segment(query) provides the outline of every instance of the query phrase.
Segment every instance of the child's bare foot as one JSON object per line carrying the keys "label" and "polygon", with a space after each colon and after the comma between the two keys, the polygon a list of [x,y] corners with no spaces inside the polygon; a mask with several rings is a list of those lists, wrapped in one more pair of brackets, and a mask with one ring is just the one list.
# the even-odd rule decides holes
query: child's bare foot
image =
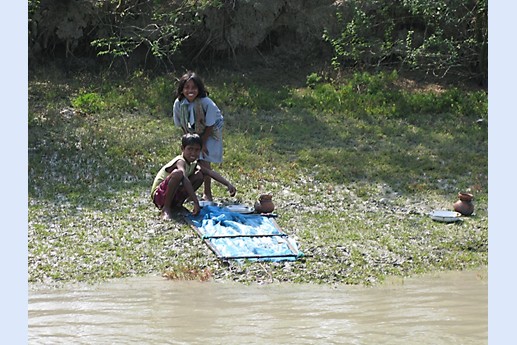
{"label": "child's bare foot", "polygon": [[166,220],[170,220],[173,219],[173,213],[171,209],[165,209],[165,207],[162,211],[162,219]]}

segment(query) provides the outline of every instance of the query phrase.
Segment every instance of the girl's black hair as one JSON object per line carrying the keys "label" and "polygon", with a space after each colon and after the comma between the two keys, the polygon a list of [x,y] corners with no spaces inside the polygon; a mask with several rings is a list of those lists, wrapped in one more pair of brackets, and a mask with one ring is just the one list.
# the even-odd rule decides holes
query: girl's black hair
{"label": "girl's black hair", "polygon": [[180,78],[178,84],[176,97],[180,100],[181,100],[186,97],[183,94],[183,89],[187,81],[191,80],[194,82],[198,89],[198,97],[203,98],[203,97],[207,97],[209,93],[206,89],[202,80],[195,72],[189,71]]}
{"label": "girl's black hair", "polygon": [[181,144],[183,149],[184,148],[189,145],[193,145],[198,144],[202,148],[203,145],[201,137],[197,134],[186,133],[182,137]]}

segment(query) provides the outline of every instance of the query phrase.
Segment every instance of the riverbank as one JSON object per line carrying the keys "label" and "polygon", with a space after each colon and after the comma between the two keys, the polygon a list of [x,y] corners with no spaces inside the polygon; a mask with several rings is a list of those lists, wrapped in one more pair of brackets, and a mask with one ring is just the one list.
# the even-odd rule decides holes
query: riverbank
{"label": "riverbank", "polygon": [[[227,200],[225,191],[214,184],[215,200],[240,202],[252,205],[260,193],[272,192],[280,227],[295,239],[306,256],[294,262],[270,263],[222,263],[182,219],[164,222],[149,199],[149,189],[156,170],[178,151],[180,133],[166,114],[172,103],[173,75],[152,77],[139,73],[123,80],[108,76],[39,74],[29,80],[29,209],[28,244],[29,282],[51,284],[74,281],[90,282],[112,278],[156,274],[178,279],[230,280],[249,283],[289,282],[375,284],[389,276],[406,276],[430,271],[473,268],[488,265],[488,171],[487,98],[484,92],[451,88],[408,90],[399,76],[387,74],[358,74],[338,84],[316,73],[307,76],[305,85],[271,82],[266,73],[245,74],[223,72],[205,73],[205,81],[213,98],[225,114],[225,162],[216,168],[237,186],[238,195]],[[457,223],[441,223],[431,220],[428,213],[436,209],[451,210],[460,190],[474,193],[475,214]]]}

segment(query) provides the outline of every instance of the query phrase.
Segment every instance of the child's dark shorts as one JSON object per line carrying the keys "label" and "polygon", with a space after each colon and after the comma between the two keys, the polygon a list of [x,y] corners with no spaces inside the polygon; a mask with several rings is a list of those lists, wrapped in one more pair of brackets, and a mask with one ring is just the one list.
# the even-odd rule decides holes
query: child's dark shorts
{"label": "child's dark shorts", "polygon": [[[169,175],[166,179],[161,182],[154,195],[153,199],[154,203],[159,209],[163,208],[165,204],[166,194],[171,175]],[[183,188],[183,184],[181,182],[180,185],[174,196],[173,195],[172,204],[174,206],[181,206],[185,200],[188,196],[187,191]]]}

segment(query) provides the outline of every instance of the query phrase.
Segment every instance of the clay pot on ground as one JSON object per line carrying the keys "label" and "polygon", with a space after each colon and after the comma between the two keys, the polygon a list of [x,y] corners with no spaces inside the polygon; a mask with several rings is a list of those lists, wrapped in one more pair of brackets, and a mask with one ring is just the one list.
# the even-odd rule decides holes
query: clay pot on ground
{"label": "clay pot on ground", "polygon": [[473,196],[472,194],[463,192],[459,192],[458,195],[459,200],[454,203],[453,206],[455,211],[460,213],[463,215],[468,216],[472,214],[474,210],[474,206],[472,202]]}
{"label": "clay pot on ground", "polygon": [[272,201],[272,194],[268,193],[269,194],[263,194],[259,196],[259,200],[255,203],[254,207],[256,212],[261,213],[271,213],[274,209],[274,205]]}

